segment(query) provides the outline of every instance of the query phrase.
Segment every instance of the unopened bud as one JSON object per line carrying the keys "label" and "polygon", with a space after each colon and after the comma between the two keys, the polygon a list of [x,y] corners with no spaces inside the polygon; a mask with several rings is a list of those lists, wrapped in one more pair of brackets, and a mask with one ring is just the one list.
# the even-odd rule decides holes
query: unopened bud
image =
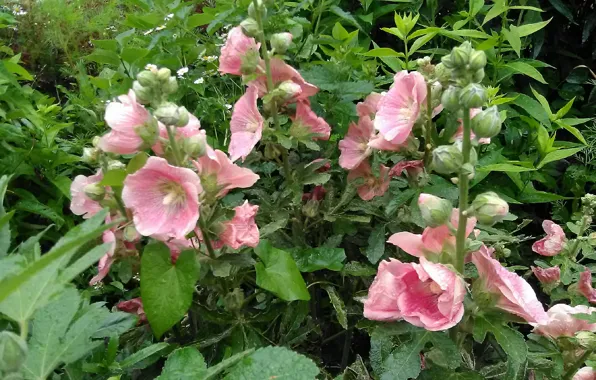
{"label": "unopened bud", "polygon": [[441,102],[444,108],[450,111],[455,112],[461,108],[459,97],[460,97],[461,89],[457,87],[453,86],[449,86],[443,93],[441,98]]}
{"label": "unopened bud", "polygon": [[168,81],[171,76],[171,70],[167,68],[164,67],[164,68],[159,69],[157,73],[157,80],[158,78],[161,82],[165,82]]}
{"label": "unopened bud", "polygon": [[240,70],[243,75],[249,75],[254,74],[260,62],[260,56],[258,51],[254,49],[248,49],[241,59],[241,66]]}
{"label": "unopened bud", "polygon": [[282,33],[278,33],[274,34],[271,38],[271,45],[275,50],[277,52],[281,54],[285,53],[287,49],[288,49],[292,42],[293,37],[291,33],[286,32]]}
{"label": "unopened bud", "polygon": [[576,337],[577,341],[581,347],[590,350],[592,350],[596,349],[596,334],[590,331],[580,331],[575,334],[575,339]]}
{"label": "unopened bud", "polygon": [[140,237],[140,235],[134,226],[135,225],[128,225],[124,228],[123,233],[123,239],[128,242],[133,242],[137,241]]}
{"label": "unopened bud", "polygon": [[435,70],[434,72],[435,78],[443,84],[445,84],[450,80],[451,76],[451,70],[446,67],[444,63],[440,63],[435,66]]}
{"label": "unopened bud", "polygon": [[154,118],[150,118],[146,123],[135,128],[135,132],[143,141],[147,146],[153,146],[157,140],[159,133],[158,125],[156,120]]}
{"label": "unopened bud", "polygon": [[178,89],[178,83],[176,77],[169,77],[169,79],[163,84],[161,88],[163,93],[167,95],[167,94],[171,94],[175,93]]}
{"label": "unopened bud", "polygon": [[84,162],[91,164],[96,163],[99,157],[99,151],[97,148],[93,148],[85,147],[87,148],[83,148],[83,153],[81,159]]}
{"label": "unopened bud", "polygon": [[494,192],[486,192],[477,196],[472,203],[472,207],[474,210],[474,215],[480,223],[489,226],[501,221],[505,218],[509,211],[509,207],[506,201],[502,199]]}
{"label": "unopened bud", "polygon": [[486,55],[484,51],[474,50],[473,50],[470,55],[469,63],[471,71],[472,70],[477,70],[482,69],[486,66],[487,60],[487,59]]}
{"label": "unopened bud", "polygon": [[478,108],[482,107],[487,100],[487,94],[484,86],[475,83],[471,83],[462,89],[459,97],[460,103],[464,108]]}
{"label": "unopened bud", "polygon": [[469,52],[465,49],[461,47],[457,47],[452,50],[451,55],[451,61],[453,65],[457,68],[460,68],[468,64],[469,58]]}
{"label": "unopened bud", "polygon": [[457,146],[453,145],[443,145],[438,147],[433,150],[432,159],[432,164],[435,171],[442,174],[449,174],[453,173],[458,172],[463,164],[463,158],[462,154],[460,150]]}
{"label": "unopened bud", "polygon": [[243,33],[244,34],[249,37],[257,37],[259,33],[259,26],[257,22],[254,18],[249,17],[241,22],[240,25],[241,28]]}
{"label": "unopened bud", "polygon": [[93,147],[98,147],[99,144],[101,140],[101,137],[99,136],[94,136],[92,140],[92,143]]}
{"label": "unopened bud", "polygon": [[471,121],[472,129],[475,135],[479,138],[490,138],[498,135],[501,129],[501,124],[502,124],[499,112],[496,106],[493,106],[482,111],[474,117]]}
{"label": "unopened bud", "polygon": [[245,296],[244,298],[244,293],[241,288],[236,288],[231,292],[227,293],[224,298],[224,306],[226,310],[231,312],[236,311],[241,309],[244,302]]}
{"label": "unopened bud", "polygon": [[430,194],[423,193],[419,195],[418,204],[422,217],[428,227],[438,227],[447,223],[451,216],[452,210],[452,205],[449,201]]}
{"label": "unopened bud", "polygon": [[283,82],[274,90],[279,97],[285,102],[296,97],[301,94],[302,90],[301,86],[293,81],[289,80]]}
{"label": "unopened bud", "polygon": [[185,107],[179,107],[173,103],[164,103],[154,112],[154,116],[162,123],[167,126],[172,126],[181,127],[189,123],[189,114]]}
{"label": "unopened bud", "polygon": [[473,165],[470,163],[467,163],[463,164],[460,170],[460,173],[468,177],[469,180],[473,179],[475,174],[475,170],[474,165]]}
{"label": "unopened bud", "polygon": [[100,183],[93,183],[86,185],[84,188],[84,192],[87,197],[95,201],[100,201],[104,199],[105,197],[105,190],[104,186],[100,185],[98,184]]}
{"label": "unopened bud", "polygon": [[145,71],[141,71],[137,76],[137,79],[140,84],[145,87],[150,87],[155,86],[158,80],[157,79],[156,73],[147,70],[143,70]]}
{"label": "unopened bud", "polygon": [[206,150],[206,136],[203,129],[202,132],[204,132],[190,137],[184,140],[183,145],[184,152],[189,156],[193,158],[201,157],[205,154]]}
{"label": "unopened bud", "polygon": [[116,160],[110,160],[108,163],[107,168],[108,166],[108,170],[114,170],[125,169],[126,167],[126,165],[120,161]]}
{"label": "unopened bud", "polygon": [[313,218],[317,216],[319,207],[320,201],[314,199],[310,199],[303,205],[302,210],[303,215],[310,218]]}
{"label": "unopened bud", "polygon": [[142,86],[138,81],[134,81],[133,84],[132,88],[135,93],[137,100],[142,104],[149,104],[152,98],[152,91],[150,88]]}
{"label": "unopened bud", "polygon": [[23,339],[17,335],[9,331],[2,331],[0,334],[0,373],[9,374],[7,373],[17,372],[21,367],[27,356],[27,345]]}
{"label": "unopened bud", "polygon": [[483,80],[485,76],[485,72],[484,69],[480,69],[476,71],[475,71],[473,75],[472,76],[472,81],[478,83],[479,83]]}

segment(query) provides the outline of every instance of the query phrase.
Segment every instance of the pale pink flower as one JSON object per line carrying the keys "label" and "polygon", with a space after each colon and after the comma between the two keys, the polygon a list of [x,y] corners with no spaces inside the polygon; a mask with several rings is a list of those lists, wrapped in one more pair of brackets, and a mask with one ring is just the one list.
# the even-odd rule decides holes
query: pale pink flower
{"label": "pale pink flower", "polygon": [[255,184],[260,177],[249,169],[241,167],[233,163],[224,152],[217,150],[214,151],[215,159],[205,155],[193,162],[197,169],[203,189],[208,193],[216,194],[216,196],[221,197],[225,196],[229,191],[235,188],[248,188]]}
{"label": "pale pink flower", "polygon": [[[181,144],[183,140],[196,136],[201,135],[206,142],[206,133],[204,129],[202,131],[200,121],[194,115],[190,114],[189,122],[185,126],[181,127],[173,128],[175,133],[175,138],[178,144]],[[159,137],[155,144],[151,148],[156,155],[164,155],[164,143],[170,139],[165,125],[158,123],[159,133]],[[213,157],[213,149],[206,143],[206,154],[207,154]]]}
{"label": "pale pink flower", "polygon": [[175,264],[179,256],[182,251],[199,247],[198,238],[186,239],[187,238],[182,239],[170,238],[166,236],[158,235],[152,235],[153,238],[162,242],[167,245],[170,250],[171,261]]}
{"label": "pale pink flower", "polygon": [[359,119],[358,124],[352,122],[349,127],[345,137],[339,143],[339,148],[341,152],[339,159],[339,164],[342,168],[350,170],[357,167],[372,153],[372,149],[368,145],[369,141],[373,135],[374,131],[374,126],[369,116],[363,116]]}
{"label": "pale pink flower", "polygon": [[419,72],[413,72],[401,71],[394,76],[394,85],[380,101],[374,124],[376,129],[379,130],[385,139],[394,143],[399,144],[405,142],[411,132],[414,125],[417,120],[420,113],[420,107],[423,105],[426,98],[427,89],[424,77]]}
{"label": "pale pink flower", "polygon": [[250,205],[246,200],[243,205],[235,207],[235,215],[232,220],[223,223],[224,230],[219,236],[220,240],[226,245],[234,249],[238,249],[243,246],[256,247],[259,242],[259,231],[254,219],[259,207],[255,205]]}
{"label": "pale pink flower", "polygon": [[348,177],[348,181],[353,181],[359,178],[364,178],[364,184],[358,187],[357,191],[361,199],[365,200],[369,200],[377,196],[382,196],[388,190],[390,181],[388,176],[389,168],[383,165],[380,165],[379,177],[376,177],[372,172],[370,165],[368,161],[364,161],[357,167],[349,172]]}
{"label": "pale pink flower", "polygon": [[[454,251],[456,239],[447,225],[443,225],[436,228],[426,227],[422,234],[415,234],[408,232],[399,232],[394,234],[389,238],[388,242],[399,247],[408,254],[418,257],[429,257],[439,255],[444,251]],[[466,232],[466,236],[469,236],[473,231],[476,224],[476,219],[472,217],[467,219]],[[459,215],[459,209],[453,208],[451,216],[451,224],[458,227]]]}
{"label": "pale pink flower", "polygon": [[573,380],[596,380],[596,371],[591,367],[583,367],[576,373],[572,379]]}
{"label": "pale pink flower", "polygon": [[257,107],[257,100],[258,96],[256,86],[249,86],[245,94],[235,104],[230,123],[231,131],[231,139],[229,147],[229,152],[232,162],[242,157],[243,161],[250,153],[262,137],[262,133],[264,120]]}
{"label": "pale pink flower", "polygon": [[359,102],[356,107],[359,117],[369,116],[372,120],[376,114],[378,110],[379,104],[384,95],[379,93],[373,92],[367,96],[363,102]]}
{"label": "pale pink flower", "polygon": [[375,149],[383,151],[395,151],[393,152],[401,151],[405,149],[410,145],[408,140],[402,143],[395,143],[387,140],[381,135],[383,134],[378,133],[371,138],[368,144],[369,147]]}
{"label": "pale pink flower", "polygon": [[537,267],[532,266],[531,269],[534,274],[541,284],[550,284],[557,283],[560,279],[561,272],[559,267],[557,266],[549,268],[545,268]]}
{"label": "pale pink flower", "polygon": [[542,305],[538,300],[534,291],[530,285],[520,276],[508,270],[500,264],[497,260],[493,259],[484,252],[478,251],[471,254],[473,262],[477,268],[479,275],[478,281],[482,281],[485,290],[498,296],[496,307],[525,319],[528,323],[535,323],[542,324],[547,323],[548,317]]}
{"label": "pale pink flower", "polygon": [[408,177],[412,178],[416,178],[418,175],[424,171],[424,164],[422,160],[415,160],[411,161],[401,161],[395,165],[390,169],[389,176],[392,177],[396,176],[400,176],[405,170]]}
{"label": "pale pink flower", "polygon": [[241,67],[243,58],[251,51],[253,51],[257,54],[260,47],[260,44],[256,42],[254,38],[244,35],[240,26],[237,26],[230,30],[225,44],[222,48],[219,60],[219,71],[223,74],[242,75]]}
{"label": "pale pink flower", "polygon": [[110,229],[103,232],[102,239],[104,243],[109,243],[110,245],[108,251],[105,255],[101,257],[98,263],[98,274],[96,275],[90,280],[89,285],[93,285],[103,280],[107,276],[112,265],[114,261],[114,255],[116,247],[116,237],[114,231]]}
{"label": "pale pink flower", "polygon": [[119,154],[132,154],[138,152],[142,147],[144,143],[142,139],[137,132],[140,128],[144,128],[146,123],[150,122],[151,115],[141,104],[137,103],[134,91],[130,90],[128,95],[122,95],[118,97],[119,102],[110,102],[106,108],[105,117],[106,123],[112,130],[101,138],[98,147],[104,151]]}
{"label": "pale pink flower", "polygon": [[117,304],[116,307],[118,310],[137,315],[139,318],[139,323],[147,322],[147,318],[143,306],[142,301],[140,297],[126,301],[122,301]]}
{"label": "pale pink flower", "polygon": [[306,133],[312,136],[312,140],[328,140],[331,132],[331,128],[327,122],[322,118],[320,117],[312,110],[308,101],[298,101],[296,107],[296,114],[294,119],[294,123],[305,129]]}
{"label": "pale pink flower", "polygon": [[420,258],[420,264],[412,263],[403,263],[395,259],[391,259],[380,263],[377,275],[369,290],[368,296],[364,304],[364,316],[370,320],[393,321],[402,319],[416,326],[432,331],[446,330],[456,325],[462,318],[464,311],[463,301],[466,293],[464,280],[444,265],[429,262],[424,258]]}
{"label": "pale pink flower", "polygon": [[533,324],[534,328],[533,332],[542,335],[553,338],[557,338],[562,336],[573,337],[578,331],[596,331],[596,324],[583,320],[575,318],[573,314],[591,314],[596,311],[596,308],[580,305],[574,307],[564,304],[556,304],[547,311],[548,319],[545,323],[539,324]]}
{"label": "pale pink flower", "polygon": [[[318,92],[318,87],[306,82],[299,72],[279,58],[272,58],[270,62],[273,82],[274,86],[286,81],[291,81],[299,85],[302,91],[292,100],[295,101],[305,100],[314,95]],[[263,97],[267,92],[267,80],[265,75],[262,75],[255,80],[249,83],[249,85],[253,85],[258,88],[258,93],[259,97]]]}
{"label": "pale pink flower", "polygon": [[560,253],[563,249],[567,240],[563,229],[557,224],[550,220],[545,220],[542,224],[543,229],[547,234],[547,236],[540,240],[535,242],[532,246],[532,250],[537,253],[544,256],[554,256]]}
{"label": "pale pink flower", "polygon": [[[463,121],[462,119],[458,119],[459,125],[458,129],[453,137],[454,141],[462,141],[463,139]],[[482,108],[474,108],[470,109],[470,118],[472,119],[482,111]],[[490,144],[491,140],[490,138],[480,138],[478,141],[479,144]],[[472,140],[476,138],[475,134],[471,130],[471,136],[470,136]]]}
{"label": "pale pink flower", "polygon": [[134,223],[137,230],[143,237],[157,234],[181,239],[195,228],[199,215],[199,206],[198,197],[202,189],[198,175],[190,169],[171,166],[165,159],[157,157],[150,157],[144,166],[136,172],[126,177],[122,193],[122,198],[126,206],[132,210]]}
{"label": "pale pink flower", "polygon": [[86,219],[91,217],[101,210],[102,210],[102,206],[97,202],[88,197],[85,193],[85,188],[87,185],[99,183],[104,177],[100,169],[96,174],[88,177],[81,175],[76,176],[71,185],[70,191],[71,197],[70,210],[76,215],[80,215]]}
{"label": "pale pink flower", "polygon": [[592,303],[596,303],[596,290],[592,286],[592,277],[591,272],[589,268],[585,268],[585,270],[580,273],[580,278],[578,284],[578,288],[579,292],[587,298],[588,302]]}

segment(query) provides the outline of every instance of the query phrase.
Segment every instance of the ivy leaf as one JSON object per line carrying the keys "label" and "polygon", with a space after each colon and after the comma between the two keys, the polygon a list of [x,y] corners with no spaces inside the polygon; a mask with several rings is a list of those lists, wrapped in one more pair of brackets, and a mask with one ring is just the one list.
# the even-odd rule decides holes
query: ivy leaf
{"label": "ivy leaf", "polygon": [[328,294],[330,298],[332,304],[336,312],[337,317],[338,321],[343,328],[347,330],[348,328],[347,312],[343,301],[339,295],[334,287],[330,286],[325,286],[324,288]]}
{"label": "ivy leaf", "polygon": [[343,262],[346,258],[345,252],[343,248],[317,247],[319,248],[309,248],[305,249],[297,248],[290,251],[300,272],[313,272],[317,270],[326,269],[334,271],[340,271],[343,267]]}
{"label": "ivy leaf", "polygon": [[207,371],[207,366],[203,357],[197,349],[193,347],[184,347],[174,351],[169,355],[161,374],[156,380],[185,380],[204,379]]}
{"label": "ivy leaf", "polygon": [[198,276],[199,267],[193,251],[189,250],[183,251],[174,264],[172,264],[169,247],[162,243],[153,243],[146,246],[141,259],[141,296],[146,316],[155,335],[159,338],[185,315],[192,301],[192,297]]}
{"label": "ivy leaf", "polygon": [[303,380],[311,380],[316,378],[319,374],[319,369],[311,359],[282,347],[270,347],[260,348],[251,355],[246,357],[240,362],[232,368],[230,372],[225,376],[224,380],[243,380],[266,379]]}
{"label": "ivy leaf", "polygon": [[256,282],[258,286],[273,293],[285,301],[304,300],[310,300],[310,295],[300,272],[290,253],[273,247],[269,241],[265,240],[261,240],[260,244],[255,248],[255,252],[262,261],[255,264],[256,274]]}
{"label": "ivy leaf", "polygon": [[385,234],[385,225],[381,224],[375,227],[369,236],[368,241],[368,245],[366,249],[366,255],[370,263],[375,264],[381,259],[385,252],[385,243],[386,239]]}

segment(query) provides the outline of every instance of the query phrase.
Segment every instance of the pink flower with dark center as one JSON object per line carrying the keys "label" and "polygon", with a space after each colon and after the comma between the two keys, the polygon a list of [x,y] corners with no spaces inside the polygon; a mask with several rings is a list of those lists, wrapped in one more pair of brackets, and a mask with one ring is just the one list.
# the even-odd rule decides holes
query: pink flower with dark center
{"label": "pink flower with dark center", "polygon": [[86,219],[91,217],[101,210],[102,210],[102,206],[97,202],[88,197],[85,193],[85,187],[89,185],[98,183],[104,178],[100,169],[96,174],[88,177],[81,175],[76,176],[71,185],[70,191],[71,195],[71,200],[70,209],[75,215],[79,215]]}
{"label": "pink flower with dark center", "polygon": [[311,135],[313,140],[328,140],[331,132],[331,128],[327,122],[322,118],[316,115],[313,110],[312,110],[308,101],[298,101],[296,107],[296,114],[293,120],[295,125],[293,128],[299,128],[304,129],[304,134]]}
{"label": "pink flower with dark center", "polygon": [[117,304],[116,308],[121,311],[137,315],[139,318],[139,323],[143,323],[147,322],[147,318],[143,308],[141,297],[138,298],[134,298],[130,300],[126,301],[122,301]]}
{"label": "pink flower with dark center", "polygon": [[364,184],[358,187],[357,191],[361,199],[365,200],[369,200],[377,196],[382,196],[388,189],[390,180],[388,176],[389,168],[383,165],[380,165],[379,177],[376,177],[372,172],[370,165],[368,161],[364,161],[357,167],[349,172],[348,177],[348,181],[353,181],[359,178],[364,178]]}
{"label": "pink flower with dark center", "polygon": [[122,95],[118,97],[119,102],[112,102],[108,104],[105,114],[105,122],[112,130],[101,138],[98,147],[104,151],[119,154],[132,154],[138,152],[142,147],[144,143],[142,139],[137,132],[140,128],[145,128],[145,124],[151,121],[151,115],[141,104],[137,103],[134,91],[130,90],[128,95]]}
{"label": "pink flower with dark center", "polygon": [[419,72],[413,72],[401,71],[394,76],[394,85],[380,101],[374,122],[375,128],[380,131],[385,139],[396,144],[400,144],[406,141],[411,132],[413,127],[419,116],[420,112],[420,108],[424,103],[427,93],[426,83],[424,78]]}
{"label": "pink flower with dark center", "polygon": [[199,217],[199,206],[198,197],[202,189],[198,175],[190,169],[171,166],[165,159],[157,157],[150,157],[144,166],[136,172],[126,177],[122,193],[122,198],[126,206],[132,210],[134,223],[137,230],[142,236],[161,235],[181,239],[187,234],[194,229]]}
{"label": "pink flower with dark center", "polygon": [[554,256],[560,253],[565,246],[566,240],[565,234],[562,228],[557,224],[550,220],[545,220],[542,224],[543,229],[547,234],[547,236],[540,240],[535,242],[532,246],[532,250],[537,253],[544,256]]}
{"label": "pink flower with dark center", "polygon": [[392,167],[389,173],[389,177],[400,176],[405,170],[408,177],[412,178],[416,178],[421,173],[424,171],[424,164],[422,160],[415,160],[411,161],[401,161]]}
{"label": "pink flower with dark center", "polygon": [[596,331],[596,324],[584,320],[578,319],[573,316],[576,314],[591,314],[596,311],[596,308],[580,305],[573,307],[563,304],[558,304],[553,306],[547,311],[548,321],[542,324],[533,324],[535,333],[553,338],[557,338],[562,336],[573,337],[578,331]]}
{"label": "pink flower with dark center", "polygon": [[223,197],[231,190],[235,188],[248,188],[255,184],[260,177],[249,169],[241,167],[233,163],[224,152],[215,149],[214,153],[215,159],[206,155],[193,162],[201,179],[201,184],[205,192],[218,195],[216,197]]}
{"label": "pink flower with dark center", "polygon": [[[462,141],[463,139],[463,120],[458,118],[459,126],[453,138],[456,141]],[[482,111],[482,108],[474,108],[470,109],[470,118],[472,119]],[[490,144],[491,140],[490,138],[480,138],[478,141],[479,144]],[[471,131],[471,138],[472,140],[476,138],[475,134]]]}
{"label": "pink flower with dark center", "polygon": [[580,278],[578,284],[578,288],[579,292],[587,298],[588,302],[592,303],[596,303],[596,290],[592,286],[592,277],[591,272],[589,268],[585,268],[585,270],[580,273]]}
{"label": "pink flower with dark center", "polygon": [[402,319],[414,325],[433,331],[446,330],[456,325],[462,318],[464,311],[463,301],[466,293],[464,280],[455,273],[442,264],[434,264],[421,257],[420,264],[412,263],[403,263],[395,259],[391,259],[380,263],[377,275],[369,290],[368,296],[364,304],[364,316],[370,320],[393,321]]}
{"label": "pink flower with dark center", "polygon": [[260,44],[256,42],[254,38],[244,35],[240,26],[237,26],[230,30],[225,44],[222,48],[219,60],[219,71],[223,74],[242,75],[242,70],[241,70],[243,58],[248,54],[257,54],[260,47]]}
{"label": "pink flower with dark center", "polygon": [[359,117],[367,116],[373,120],[378,110],[379,104],[384,95],[379,93],[373,92],[367,96],[363,102],[359,102],[356,107],[357,111]]}
{"label": "pink flower with dark center", "polygon": [[480,278],[476,281],[481,281],[486,292],[494,294],[498,297],[496,307],[525,319],[528,323],[546,324],[549,318],[542,305],[538,300],[534,291],[530,285],[520,276],[508,270],[500,264],[497,260],[493,259],[484,252],[478,251],[471,254],[473,262],[477,268]]}
{"label": "pink flower with dark center", "polygon": [[543,284],[550,284],[557,283],[560,279],[561,272],[559,267],[557,266],[549,268],[544,268],[536,267],[532,266],[531,269],[534,274],[539,281]]}
{"label": "pink flower with dark center", "polygon": [[[292,101],[297,101],[306,100],[318,92],[318,87],[306,82],[299,72],[279,58],[272,58],[270,62],[273,82],[275,86],[286,81],[291,81],[299,85],[302,91],[297,96],[292,99]],[[267,92],[267,80],[265,75],[262,75],[255,80],[249,83],[249,85],[254,85],[258,90],[258,96],[263,97]]]}
{"label": "pink flower with dark center", "polygon": [[256,87],[251,85],[247,89],[246,93],[235,104],[230,123],[231,131],[231,139],[229,147],[229,152],[232,162],[242,157],[243,161],[252,151],[261,138],[262,134],[264,120],[257,107],[257,100],[258,96]]}
{"label": "pink flower with dark center", "polygon": [[[456,238],[446,224],[435,228],[426,227],[422,234],[415,234],[408,232],[399,232],[394,234],[389,238],[388,242],[399,247],[408,254],[418,257],[431,257],[440,254],[445,251],[452,253],[455,249]],[[469,236],[473,231],[476,224],[476,219],[472,217],[467,219],[466,232],[466,236]],[[453,208],[451,216],[451,224],[457,227],[459,219],[459,209]]]}
{"label": "pink flower with dark center", "polygon": [[235,207],[235,215],[232,220],[223,223],[224,230],[219,236],[220,240],[226,245],[234,249],[240,249],[242,246],[255,247],[259,244],[259,231],[254,219],[259,207],[255,205],[250,205],[246,200],[243,205]]}
{"label": "pink flower with dark center", "polygon": [[374,133],[374,126],[369,116],[362,116],[359,120],[358,125],[352,122],[350,125],[346,135],[339,143],[339,148],[341,152],[339,159],[339,164],[342,168],[350,170],[357,167],[372,153],[372,149],[368,144]]}
{"label": "pink flower with dark center", "polygon": [[572,379],[573,380],[596,380],[596,371],[591,367],[583,367],[576,373]]}

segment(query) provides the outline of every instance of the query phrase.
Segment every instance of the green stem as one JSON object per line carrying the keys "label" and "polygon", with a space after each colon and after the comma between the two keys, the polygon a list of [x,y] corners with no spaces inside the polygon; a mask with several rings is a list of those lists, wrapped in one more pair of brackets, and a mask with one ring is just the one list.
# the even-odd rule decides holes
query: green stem
{"label": "green stem", "polygon": [[578,370],[584,363],[593,352],[595,350],[591,349],[590,349],[585,351],[583,355],[569,368],[563,377],[563,380],[571,380],[577,372]]}
{"label": "green stem", "polygon": [[432,105],[431,88],[431,84],[427,82],[427,95],[426,99],[427,113],[427,118],[425,134],[425,150],[424,161],[425,167],[429,167],[431,157],[432,149],[432,126],[433,128],[432,119],[432,111],[433,113]]}
{"label": "green stem", "polygon": [[[459,218],[456,239],[456,255],[455,268],[462,274],[464,270],[464,261],[466,252],[465,248],[466,236],[467,215],[466,211],[468,208],[468,199],[469,181],[468,174],[463,169],[459,176]],[[463,162],[464,165],[470,162],[470,158],[471,140],[470,109],[464,109],[463,122],[463,144],[462,148]]]}
{"label": "green stem", "polygon": [[323,10],[321,9],[323,6],[325,1],[324,0],[320,0],[319,4],[317,8],[317,14],[318,14],[314,30],[313,35],[317,35],[318,30],[320,23],[321,17]]}
{"label": "green stem", "polygon": [[27,341],[28,333],[29,328],[28,321],[21,321],[23,322],[19,322],[20,333],[20,337],[25,341]]}
{"label": "green stem", "polygon": [[171,148],[173,153],[175,164],[178,166],[182,166],[182,161],[175,137],[174,126],[166,126],[166,128],[168,135]]}
{"label": "green stem", "polygon": [[114,192],[114,199],[115,199],[119,210],[123,217],[128,221],[128,215],[126,209],[126,208],[120,195]]}
{"label": "green stem", "polygon": [[203,239],[207,248],[207,251],[210,258],[214,259],[216,258],[212,244],[204,221],[204,218],[199,218],[199,226],[202,236]]}

